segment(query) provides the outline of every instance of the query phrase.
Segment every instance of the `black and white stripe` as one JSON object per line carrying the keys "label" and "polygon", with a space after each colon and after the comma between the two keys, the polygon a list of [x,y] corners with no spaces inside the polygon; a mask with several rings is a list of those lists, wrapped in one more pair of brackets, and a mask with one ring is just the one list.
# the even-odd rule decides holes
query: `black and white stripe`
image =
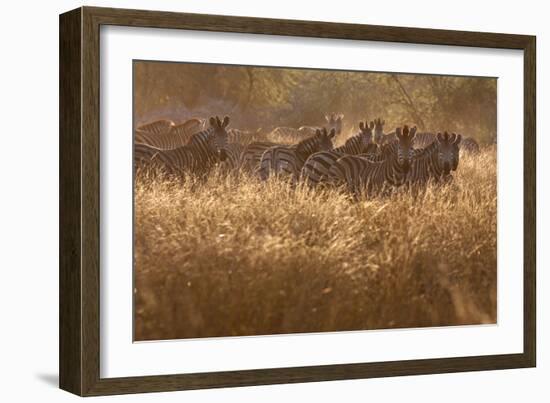
{"label": "black and white stripe", "polygon": [[465,137],[462,141],[462,143],[460,147],[463,152],[473,154],[478,154],[480,151],[480,147],[477,141],[471,137]]}
{"label": "black and white stripe", "polygon": [[326,129],[320,130],[318,129],[315,135],[302,141],[294,146],[276,146],[268,148],[263,154],[260,163],[259,175],[262,180],[266,180],[273,175],[279,176],[286,175],[290,176],[294,182],[298,179],[300,172],[307,158],[314,153],[321,151],[330,150],[333,148],[332,140],[335,135],[335,128],[328,133]]}
{"label": "black and white stripe", "polygon": [[220,164],[220,171],[226,173],[234,173],[238,171],[240,167],[240,161],[241,155],[245,148],[244,144],[233,142],[234,143],[229,143],[225,149],[225,158]]}
{"label": "black and white stripe", "polygon": [[246,146],[241,154],[240,161],[240,168],[244,171],[251,173],[255,173],[259,170],[260,166],[260,162],[263,154],[266,150],[272,147],[280,145],[280,144],[272,142],[252,142]]}
{"label": "black and white stripe", "polygon": [[134,143],[145,144],[163,150],[169,150],[177,148],[187,144],[191,138],[193,134],[197,133],[201,131],[202,123],[200,119],[192,118],[181,124],[176,125],[172,122],[166,120],[154,122],[148,125],[142,126],[135,131]]}
{"label": "black and white stripe", "polygon": [[376,147],[373,143],[373,134],[374,122],[370,122],[370,127],[366,121],[359,123],[360,132],[350,138],[341,146],[329,151],[318,152],[310,156],[306,161],[301,171],[301,180],[309,186],[314,187],[324,182],[328,179],[328,173],[331,166],[335,162],[340,158],[346,155],[356,155],[365,153],[369,154],[375,152]]}
{"label": "black and white stripe", "polygon": [[451,179],[451,171],[456,171],[459,163],[459,146],[462,136],[454,133],[450,134],[446,132],[443,134],[439,133],[435,136],[436,140],[422,150],[417,150],[414,157],[407,175],[406,182],[409,185],[424,185],[431,181],[438,182],[442,181],[447,182]]}
{"label": "black and white stripe", "polygon": [[339,136],[341,134],[343,127],[343,122],[344,114],[340,113],[336,113],[332,112],[324,116],[325,118],[326,124],[324,127],[318,126],[301,126],[298,130],[302,136],[306,136],[309,137],[314,135],[317,130],[321,130],[326,127],[327,131],[335,130],[335,136]]}
{"label": "black and white stripe", "polygon": [[174,125],[175,125],[173,121],[165,119],[155,121],[145,124],[141,125],[136,128],[136,132],[140,132],[154,134],[158,135],[159,134],[164,134],[169,132]]}
{"label": "black and white stripe", "polygon": [[[276,127],[267,137],[278,143],[283,143],[294,144],[312,136],[315,135],[316,131],[324,128],[320,126],[302,126],[297,129],[292,127]],[[343,126],[343,121],[344,115],[340,113],[331,113],[325,115],[326,124],[325,128],[329,131],[334,129],[337,136],[341,134]]]}
{"label": "black and white stripe", "polygon": [[346,156],[339,159],[332,165],[329,171],[329,179],[331,183],[338,185],[345,185],[348,190],[357,198],[364,190],[369,194],[380,192],[386,186],[399,187],[405,182],[414,154],[414,150],[412,146],[417,127],[413,127],[410,131],[406,125],[402,131],[400,127],[396,131],[397,141],[383,146],[381,150],[382,160],[377,162],[358,156]]}
{"label": "black and white stripe", "polygon": [[[142,151],[143,145],[136,145],[140,151],[141,155],[134,154],[136,164],[143,161],[143,155],[151,155],[149,162],[151,166],[162,171],[167,174],[180,176],[184,174],[193,174],[198,175],[206,173],[218,162],[224,160],[226,156],[227,140],[227,135],[226,128],[229,123],[229,117],[225,116],[223,122],[217,117],[210,118],[210,128],[195,134],[191,139],[187,145],[170,150],[162,150],[149,146],[149,151]],[[141,156],[140,162],[136,159]]]}
{"label": "black and white stripe", "polygon": [[232,128],[228,130],[228,141],[231,145],[231,143],[239,143],[245,145],[247,145],[257,140],[261,132],[261,128],[254,130],[244,130]]}

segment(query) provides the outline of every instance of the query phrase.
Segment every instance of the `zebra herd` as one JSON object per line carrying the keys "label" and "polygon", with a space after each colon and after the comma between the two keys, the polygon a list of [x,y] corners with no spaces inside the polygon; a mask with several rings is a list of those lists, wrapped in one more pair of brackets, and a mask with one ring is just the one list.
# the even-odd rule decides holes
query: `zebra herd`
{"label": "zebra herd", "polygon": [[361,193],[376,194],[383,190],[403,186],[414,186],[423,185],[430,181],[446,183],[452,178],[451,172],[458,169],[460,150],[474,153],[480,151],[476,140],[453,133],[419,133],[416,127],[403,126],[389,133],[384,132],[385,121],[379,118],[359,122],[359,131],[345,141],[344,145],[334,148],[334,139],[342,133],[343,115],[333,113],[326,116],[326,125],[322,127],[305,126],[298,128],[278,127],[264,136],[258,131],[246,131],[228,128],[230,117],[212,117],[207,121],[194,118],[180,124],[162,120],[143,125],[136,129],[134,145],[134,165],[136,169],[153,168],[166,174],[181,177],[185,175],[205,176],[217,165],[226,173],[247,172],[264,181],[271,177],[287,178],[294,186],[301,181],[311,188],[322,186],[343,187],[356,197]]}

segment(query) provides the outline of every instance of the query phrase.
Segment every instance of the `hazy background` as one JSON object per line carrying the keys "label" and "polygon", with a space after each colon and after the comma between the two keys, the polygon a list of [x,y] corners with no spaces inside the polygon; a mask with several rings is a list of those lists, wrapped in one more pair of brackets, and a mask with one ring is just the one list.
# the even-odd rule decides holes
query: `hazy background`
{"label": "hazy background", "polygon": [[178,122],[194,116],[205,117],[216,114],[229,114],[232,119],[232,128],[269,130],[277,126],[322,125],[326,112],[341,112],[345,114],[344,131],[352,130],[360,119],[380,117],[386,120],[386,132],[404,124],[415,124],[423,131],[454,131],[473,137],[481,143],[492,143],[496,141],[496,118],[497,82],[495,78],[466,77],[379,73],[285,68],[137,61],[134,65],[134,101],[136,126],[160,118],[166,118]]}

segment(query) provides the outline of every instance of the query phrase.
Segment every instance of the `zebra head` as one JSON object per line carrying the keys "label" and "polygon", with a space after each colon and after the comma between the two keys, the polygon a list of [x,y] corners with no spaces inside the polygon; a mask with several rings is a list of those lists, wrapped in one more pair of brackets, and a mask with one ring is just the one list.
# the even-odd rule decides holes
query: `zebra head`
{"label": "zebra head", "polygon": [[376,118],[374,122],[374,140],[377,144],[380,142],[384,135],[384,130],[385,120],[381,120],[380,118]]}
{"label": "zebra head", "polygon": [[337,129],[333,128],[329,131],[325,128],[321,129],[317,129],[315,136],[317,143],[318,151],[328,151],[333,149],[333,145],[332,141],[336,134],[336,130]]}
{"label": "zebra head", "polygon": [[371,121],[369,125],[368,120],[365,120],[365,122],[359,122],[359,127],[360,131],[359,136],[362,142],[363,149],[366,150],[372,143],[373,145],[373,130],[375,127],[375,123]]}
{"label": "zebra head", "polygon": [[223,121],[217,116],[215,117],[211,117],[209,121],[210,125],[211,134],[208,139],[208,145],[211,151],[218,157],[220,161],[224,161],[227,155],[226,151],[228,143],[228,134],[226,130],[229,123],[229,117],[227,116],[224,117]]}
{"label": "zebra head", "polygon": [[459,158],[459,144],[461,140],[461,136],[454,133],[450,134],[448,132],[444,132],[444,134],[440,133],[437,134],[438,150],[438,161],[440,166],[443,170],[444,175],[449,175],[451,170],[456,170],[458,166]]}
{"label": "zebra head", "polygon": [[334,129],[336,134],[337,135],[338,135],[342,132],[343,120],[344,115],[340,113],[331,113],[331,114],[324,115],[327,122],[328,131],[329,130]]}
{"label": "zebra head", "polygon": [[416,125],[410,129],[406,124],[403,129],[399,128],[396,129],[397,145],[397,162],[400,167],[406,172],[409,170],[411,162],[413,158],[414,154],[413,144],[417,129]]}

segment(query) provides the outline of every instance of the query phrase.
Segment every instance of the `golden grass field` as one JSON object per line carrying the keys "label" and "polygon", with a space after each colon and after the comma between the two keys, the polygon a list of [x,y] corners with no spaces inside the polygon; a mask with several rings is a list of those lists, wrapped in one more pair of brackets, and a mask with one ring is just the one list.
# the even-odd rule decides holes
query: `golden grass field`
{"label": "golden grass field", "polygon": [[483,148],[480,156],[462,156],[452,184],[443,187],[432,185],[417,195],[403,189],[389,196],[355,202],[338,190],[311,191],[301,187],[294,189],[278,179],[262,183],[244,174],[238,177],[213,174],[204,182],[168,182],[138,174],[135,185],[135,340],[144,340],[314,332],[495,323],[497,311],[496,229],[497,221],[496,148]]}

